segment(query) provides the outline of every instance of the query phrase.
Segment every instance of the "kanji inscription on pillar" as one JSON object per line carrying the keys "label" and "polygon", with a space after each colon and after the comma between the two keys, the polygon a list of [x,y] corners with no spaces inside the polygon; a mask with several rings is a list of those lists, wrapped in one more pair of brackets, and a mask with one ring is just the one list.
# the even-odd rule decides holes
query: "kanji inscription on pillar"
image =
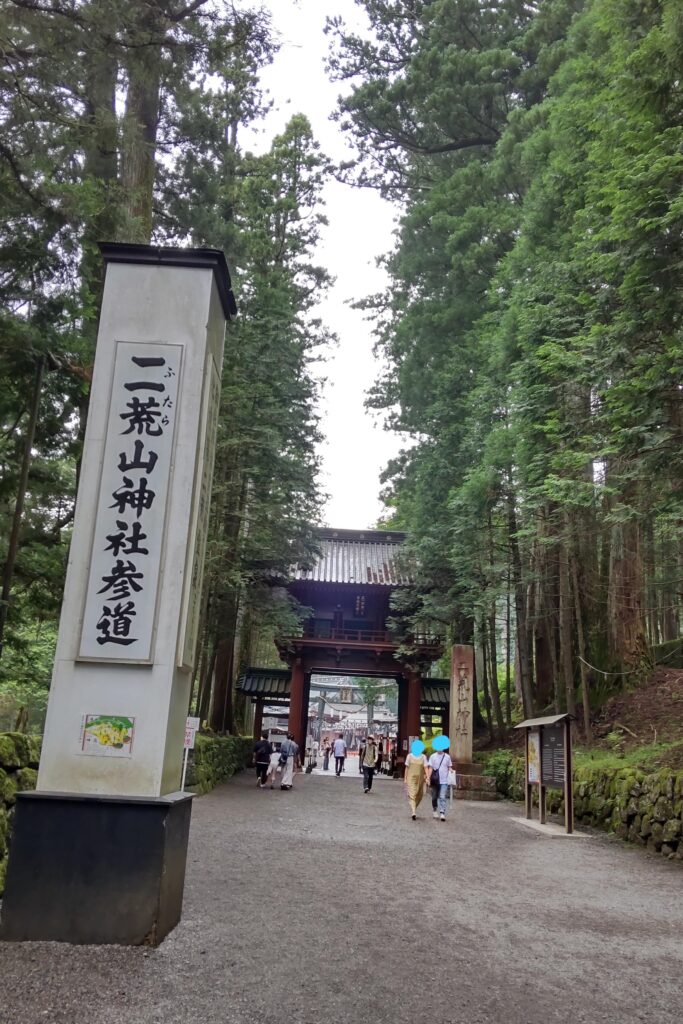
{"label": "kanji inscription on pillar", "polygon": [[99,490],[93,511],[95,523],[78,659],[152,663],[156,606],[167,511],[166,506],[173,459],[173,445],[182,352],[182,345],[117,342],[107,429]]}
{"label": "kanji inscription on pillar", "polygon": [[473,727],[473,649],[466,645],[454,645],[452,652],[450,690],[450,727],[451,755],[456,762],[470,763],[472,759]]}

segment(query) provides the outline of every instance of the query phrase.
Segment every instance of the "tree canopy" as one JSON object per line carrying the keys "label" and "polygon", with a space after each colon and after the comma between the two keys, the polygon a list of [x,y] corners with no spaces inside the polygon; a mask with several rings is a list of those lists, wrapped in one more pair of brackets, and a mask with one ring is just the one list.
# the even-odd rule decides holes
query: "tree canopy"
{"label": "tree canopy", "polygon": [[[391,283],[385,292],[363,300],[387,366],[369,401],[412,441],[384,474],[389,523],[406,531],[420,567],[418,612],[448,625],[454,640],[476,637],[479,681],[491,728],[502,730],[511,713],[510,679],[514,675],[525,714],[553,704],[558,710],[582,705],[585,730],[591,703],[617,679],[636,678],[648,669],[653,646],[680,634],[681,522],[681,140],[681,9],[671,0],[543,0],[538,4],[468,0],[362,0],[375,36],[363,39],[332,18],[330,69],[347,88],[337,114],[361,154],[349,176],[402,200],[403,208],[396,245],[385,261]],[[499,700],[499,664],[507,663],[507,702]]]}
{"label": "tree canopy", "polygon": [[11,725],[19,705],[29,709],[31,727],[39,727],[49,679],[87,411],[103,273],[97,242],[114,240],[223,248],[231,270],[240,313],[227,334],[208,565],[195,696],[217,729],[233,728],[231,686],[254,633],[297,621],[297,609],[269,584],[295,560],[308,555],[319,507],[315,362],[329,337],[313,313],[313,297],[329,284],[328,274],[314,263],[313,251],[323,221],[321,190],[328,167],[305,117],[296,114],[264,153],[252,154],[244,139],[270,105],[259,86],[259,73],[278,49],[268,14],[259,4],[216,0],[49,0],[6,0],[0,12],[0,482],[0,557],[4,566],[0,616],[2,725]]}

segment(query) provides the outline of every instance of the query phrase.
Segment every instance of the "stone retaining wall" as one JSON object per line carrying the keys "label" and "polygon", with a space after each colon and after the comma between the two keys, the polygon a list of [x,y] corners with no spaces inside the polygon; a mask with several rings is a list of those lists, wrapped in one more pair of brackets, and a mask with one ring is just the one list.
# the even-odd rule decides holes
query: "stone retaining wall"
{"label": "stone retaining wall", "polygon": [[[576,821],[602,828],[626,840],[673,859],[683,860],[683,771],[662,770],[654,773],[628,768],[611,768],[584,765],[574,768],[574,797]],[[498,792],[513,800],[524,800],[524,759],[508,751],[499,751],[487,757],[486,773],[495,776]],[[563,813],[565,804],[559,790],[547,789],[547,806],[551,813]]]}
{"label": "stone retaining wall", "polygon": [[35,788],[37,777],[37,769],[40,755],[41,737],[29,736],[19,733],[1,733],[0,738],[0,896],[4,890],[7,861],[8,843],[17,791],[22,790],[31,790]]}

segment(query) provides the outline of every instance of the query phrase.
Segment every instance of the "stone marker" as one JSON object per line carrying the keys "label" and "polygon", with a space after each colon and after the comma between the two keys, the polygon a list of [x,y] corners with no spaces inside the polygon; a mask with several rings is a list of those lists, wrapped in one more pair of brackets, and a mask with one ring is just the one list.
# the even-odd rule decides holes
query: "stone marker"
{"label": "stone marker", "polygon": [[3,939],[49,939],[76,942],[158,943],[180,919],[192,796],[179,793],[185,727],[196,648],[226,321],[236,311],[227,266],[220,251],[106,244],[101,247],[107,265],[81,476],[36,793],[19,795],[0,932]]}
{"label": "stone marker", "polygon": [[457,799],[476,800],[497,800],[495,779],[482,775],[482,766],[473,761],[474,680],[474,650],[472,646],[455,644],[452,650],[450,687],[450,728],[451,754],[457,774],[458,782],[454,795]]}
{"label": "stone marker", "polygon": [[474,668],[473,647],[465,645],[454,645],[452,649],[450,688],[450,723],[451,757],[456,764],[468,764],[472,763],[473,745],[473,674]]}

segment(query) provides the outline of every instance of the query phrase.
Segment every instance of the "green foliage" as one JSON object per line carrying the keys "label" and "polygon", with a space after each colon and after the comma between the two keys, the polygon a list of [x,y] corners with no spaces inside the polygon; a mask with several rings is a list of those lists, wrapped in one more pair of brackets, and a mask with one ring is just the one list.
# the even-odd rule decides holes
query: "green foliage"
{"label": "green foliage", "polygon": [[526,713],[550,706],[572,710],[582,695],[586,714],[600,684],[585,663],[634,679],[650,668],[649,644],[679,637],[682,608],[675,578],[680,555],[682,429],[678,380],[683,351],[680,275],[681,203],[681,18],[676,2],[641,5],[632,0],[552,0],[536,5],[507,2],[490,7],[466,0],[386,4],[363,0],[377,39],[363,40],[333,19],[331,68],[340,80],[355,84],[340,100],[339,118],[359,149],[360,163],[351,173],[404,202],[396,245],[385,261],[391,285],[360,303],[375,319],[377,343],[387,366],[370,399],[412,442],[385,471],[385,499],[391,520],[405,530],[417,570],[417,590],[398,611],[415,624],[430,620],[444,625],[453,641],[476,642],[494,680],[505,657],[515,663]]}
{"label": "green foliage", "polygon": [[218,737],[198,734],[195,739],[195,746],[191,762],[188,768],[187,785],[199,794],[207,793],[218,784],[225,781],[237,772],[245,769],[251,760],[253,742],[250,738],[236,736]]}
{"label": "green foliage", "polygon": [[[240,136],[269,108],[259,86],[259,71],[277,48],[266,9],[225,0],[141,5],[133,0],[54,0],[50,5],[14,0],[0,11],[0,113],[4,141],[0,147],[0,552],[9,602],[0,607],[0,724],[14,725],[20,707],[28,713],[28,728],[41,728],[65,569],[81,445],[83,440],[103,272],[97,242],[109,240],[218,247],[226,250],[240,309],[226,342],[202,646],[209,654],[221,645],[248,652],[248,633],[260,629],[269,635],[298,621],[298,609],[272,588],[294,561],[311,554],[311,524],[318,517],[316,386],[312,366],[329,336],[311,309],[329,277],[311,258],[324,219],[319,196],[328,168],[305,118],[296,114],[264,155],[245,153]],[[10,543],[14,513],[26,499],[16,551]],[[26,439],[37,389],[36,433],[30,445]],[[22,461],[30,448],[28,486],[22,489]]]}

